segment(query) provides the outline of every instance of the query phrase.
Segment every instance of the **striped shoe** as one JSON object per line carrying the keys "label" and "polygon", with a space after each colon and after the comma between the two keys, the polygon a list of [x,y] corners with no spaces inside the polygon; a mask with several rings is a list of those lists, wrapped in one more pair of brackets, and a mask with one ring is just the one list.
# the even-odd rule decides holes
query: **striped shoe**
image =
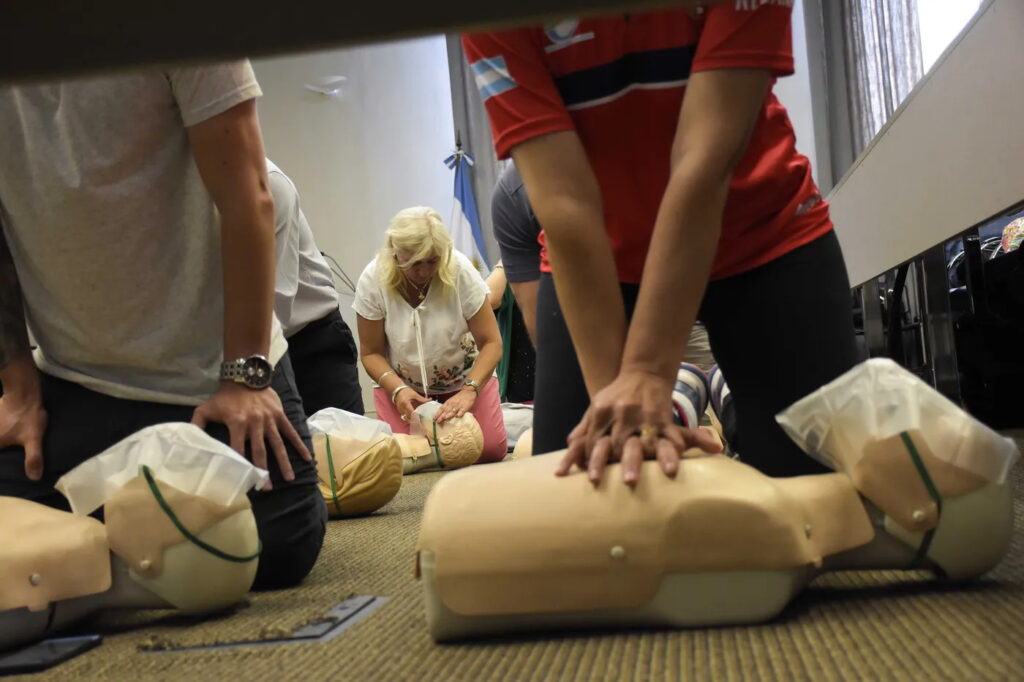
{"label": "striped shoe", "polygon": [[714,365],[709,373],[710,395],[710,405],[721,426],[723,436],[730,445],[731,450],[735,450],[736,431],[735,414],[732,402],[731,392],[718,365]]}
{"label": "striped shoe", "polygon": [[710,391],[708,378],[702,370],[695,365],[683,362],[679,367],[675,384],[672,395],[677,418],[681,425],[690,428],[697,428],[700,424],[701,417],[707,409]]}

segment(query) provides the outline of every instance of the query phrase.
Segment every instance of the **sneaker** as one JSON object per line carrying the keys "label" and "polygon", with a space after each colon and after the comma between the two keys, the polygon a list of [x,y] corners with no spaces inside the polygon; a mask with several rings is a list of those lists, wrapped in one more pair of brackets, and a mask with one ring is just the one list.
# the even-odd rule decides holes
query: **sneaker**
{"label": "sneaker", "polygon": [[710,387],[707,375],[698,367],[692,364],[683,362],[679,367],[675,384],[672,395],[676,414],[680,425],[690,428],[697,428],[700,424],[700,420],[708,406]]}
{"label": "sneaker", "polygon": [[718,365],[714,365],[709,372],[710,398],[710,405],[722,428],[723,436],[729,445],[731,451],[735,453],[735,442],[736,438],[735,417],[732,401],[731,392]]}

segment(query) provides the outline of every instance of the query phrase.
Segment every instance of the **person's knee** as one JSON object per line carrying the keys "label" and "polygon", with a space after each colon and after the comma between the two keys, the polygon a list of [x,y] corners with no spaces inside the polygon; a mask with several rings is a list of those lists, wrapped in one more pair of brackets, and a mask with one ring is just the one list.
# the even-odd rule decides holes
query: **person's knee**
{"label": "person's knee", "polygon": [[268,493],[254,493],[258,496],[267,495],[263,499],[255,498],[253,507],[259,529],[262,549],[253,589],[259,590],[287,588],[299,584],[309,573],[315,564],[321,550],[325,534],[327,514],[325,505],[316,485],[299,485]]}
{"label": "person's knee", "polygon": [[477,463],[489,463],[503,460],[508,454],[507,434],[503,429],[499,438],[485,439],[484,446]]}

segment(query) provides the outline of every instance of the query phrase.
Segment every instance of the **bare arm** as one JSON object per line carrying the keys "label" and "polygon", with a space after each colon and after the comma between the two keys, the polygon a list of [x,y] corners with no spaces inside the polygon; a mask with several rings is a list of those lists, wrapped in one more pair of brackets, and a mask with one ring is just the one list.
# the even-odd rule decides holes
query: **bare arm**
{"label": "bare arm", "polygon": [[[743,156],[765,98],[771,86],[772,75],[766,70],[717,70],[694,74],[688,85],[672,150],[672,172],[660,206],[646,262],[636,308],[624,351],[622,372],[645,372],[670,379],[674,378],[709,277],[721,230],[722,217],[734,169]],[[670,301],[674,312],[670,315],[664,314],[665,307]]]}
{"label": "bare arm", "polygon": [[503,347],[499,329],[493,310],[484,304],[467,322],[471,333],[477,345],[479,353],[470,372],[468,377],[482,387],[491,376],[501,358]]}
{"label": "bare arm", "polygon": [[33,480],[40,480],[43,471],[42,441],[46,426],[46,414],[43,408],[39,374],[31,356],[24,314],[24,303],[15,265],[4,235],[0,229],[0,382],[4,391],[0,400],[0,447],[21,445],[24,450],[26,475]]}
{"label": "bare arm", "polygon": [[500,308],[507,282],[504,270],[499,259],[499,262],[492,271],[485,282],[489,290],[488,297],[492,310],[496,310]]}
{"label": "bare arm", "polygon": [[[467,322],[478,348],[479,353],[466,379],[474,381],[481,390],[490,379],[502,354],[502,342],[494,313],[488,305],[484,304]],[[462,416],[473,408],[479,393],[467,384],[453,396],[447,399],[434,418],[439,423],[443,423],[449,419]]]}
{"label": "bare arm", "polygon": [[254,100],[249,100],[188,129],[193,154],[203,180],[221,215],[222,260],[224,271],[224,359],[232,359],[269,352],[274,289],[275,257],[274,206],[268,183],[263,146]]}
{"label": "bare arm", "polygon": [[[0,231],[0,379],[4,370],[13,362],[29,354],[29,343],[24,314],[24,300],[13,258],[2,231]],[[5,388],[8,382],[4,379]]]}
{"label": "bare arm", "polygon": [[415,392],[412,388],[406,387],[402,378],[395,371],[388,361],[386,350],[387,345],[384,320],[370,320],[357,314],[357,329],[360,346],[360,355],[364,368],[371,379],[392,398],[392,401],[405,421],[411,420],[413,411],[418,405],[430,401],[425,397]]}
{"label": "bare arm", "polygon": [[515,147],[512,152],[538,221],[544,228],[548,253],[561,307],[573,340],[588,391],[592,396],[613,380],[618,372],[626,331],[624,306],[611,246],[605,235],[600,189],[578,136],[574,131],[563,131],[535,138]]}
{"label": "bare arm", "polygon": [[[357,314],[357,330],[359,339],[361,360],[365,370],[371,379],[389,394],[404,382],[394,371],[387,358],[386,351],[386,337],[384,329],[384,320],[369,320]],[[385,377],[380,376],[387,372],[393,372]]]}
{"label": "bare arm", "polygon": [[[266,171],[264,151],[254,100],[248,100],[187,129],[191,150],[203,181],[220,213],[224,315],[223,351],[225,360],[269,354],[274,296],[275,254],[274,206]],[[231,448],[244,455],[246,440],[250,444],[253,464],[267,468],[266,442],[270,444],[283,478],[287,481],[294,480],[294,474],[282,436],[287,437],[305,460],[310,462],[311,456],[285,413],[279,397],[272,388],[254,391],[233,382],[222,381],[218,390],[193,413],[193,423],[203,428],[210,421],[223,423],[229,428]]]}
{"label": "bare arm", "polygon": [[692,433],[683,435],[671,424],[671,392],[675,376],[712,267],[733,170],[743,156],[773,77],[767,70],[720,70],[695,73],[688,84],[673,145],[670,177],[657,216],[635,310],[623,354],[622,366],[614,382],[594,396],[591,407],[580,426],[570,436],[570,448],[557,473],[567,473],[572,463],[589,466],[589,476],[595,483],[600,480],[605,462],[621,458],[624,482],[636,483],[643,458],[657,456],[665,473],[673,476],[678,465],[678,457],[685,447],[696,444],[716,452],[718,447],[706,440],[701,444]]}
{"label": "bare arm", "polygon": [[536,346],[536,325],[537,297],[539,286],[539,280],[533,280],[522,282],[514,282],[510,284],[517,303],[523,316],[524,322],[533,345]]}

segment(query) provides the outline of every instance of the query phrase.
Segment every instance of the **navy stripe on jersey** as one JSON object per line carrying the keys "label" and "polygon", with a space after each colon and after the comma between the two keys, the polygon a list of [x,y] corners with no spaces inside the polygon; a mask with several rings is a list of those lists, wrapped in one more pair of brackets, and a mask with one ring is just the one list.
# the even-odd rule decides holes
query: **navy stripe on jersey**
{"label": "navy stripe on jersey", "polygon": [[612,62],[568,74],[555,78],[555,84],[567,109],[578,109],[612,100],[635,88],[675,87],[684,84],[689,77],[696,48],[696,44],[678,47],[629,53]]}

